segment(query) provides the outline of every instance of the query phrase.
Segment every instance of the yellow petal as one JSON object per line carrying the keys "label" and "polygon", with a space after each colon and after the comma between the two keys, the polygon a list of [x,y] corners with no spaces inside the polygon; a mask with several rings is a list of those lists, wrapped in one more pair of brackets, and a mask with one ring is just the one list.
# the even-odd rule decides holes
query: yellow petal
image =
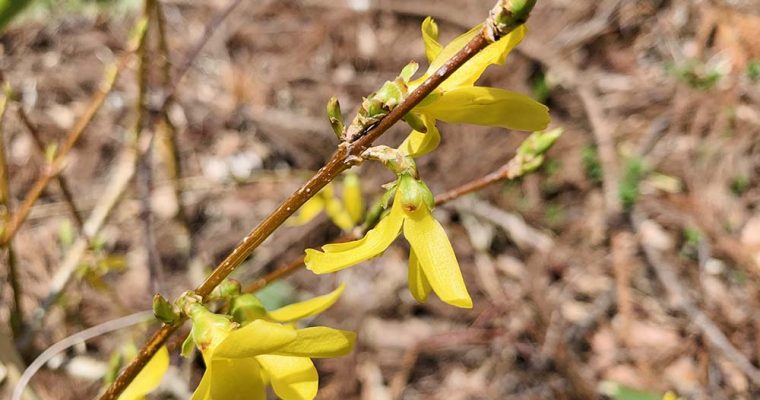
{"label": "yellow petal", "polygon": [[198,386],[194,392],[192,396],[191,400],[210,400],[210,394],[211,372],[211,365],[210,363],[206,365],[206,370]]}
{"label": "yellow petal", "polygon": [[404,223],[404,234],[414,251],[420,265],[432,288],[442,301],[461,308],[472,308],[472,301],[467,291],[455,254],[443,228],[433,217],[427,208],[423,207],[406,219]]}
{"label": "yellow petal", "polygon": [[307,357],[301,357],[270,355],[255,356],[255,358],[266,372],[270,379],[272,387],[276,395],[282,399],[295,400],[311,400],[316,396],[318,388],[318,373],[312,361]]}
{"label": "yellow petal", "polygon": [[334,272],[372,258],[382,253],[398,236],[404,217],[403,209],[394,202],[391,212],[361,239],[356,241],[330,245],[323,247],[324,252],[311,249],[306,250],[305,264],[308,269],[318,274]]}
{"label": "yellow petal", "polygon": [[144,398],[144,396],[154,390],[160,383],[169,366],[169,356],[167,348],[162,346],[154,356],[150,360],[142,370],[122,393],[118,398],[120,400],[135,400]]}
{"label": "yellow petal", "polygon": [[311,327],[297,330],[298,335],[297,339],[278,349],[273,353],[280,355],[310,357],[320,358],[333,357],[337,357],[345,355],[352,351],[356,337],[356,333],[325,327]]}
{"label": "yellow petal", "polygon": [[298,226],[306,224],[315,218],[325,207],[325,199],[319,194],[310,199],[305,203],[301,207],[296,214],[287,220],[287,224],[291,226]]}
{"label": "yellow petal", "polygon": [[409,289],[413,297],[420,303],[425,303],[431,290],[430,284],[425,276],[413,249],[411,249],[409,257],[408,278],[408,283]]}
{"label": "yellow petal", "polygon": [[261,378],[259,362],[252,358],[243,358],[241,359],[214,359],[212,362],[210,385],[210,400],[264,400],[266,396],[264,384]]}
{"label": "yellow petal", "polygon": [[524,95],[500,89],[487,87],[463,87],[443,93],[433,102],[423,107],[417,107],[418,111],[443,121],[453,123],[464,123],[498,127],[526,131],[536,131],[545,129],[550,120],[547,107]]}
{"label": "yellow petal", "polygon": [[330,198],[326,200],[325,207],[325,212],[335,225],[345,231],[351,230],[354,226],[351,216],[344,207],[340,200],[336,198]]}
{"label": "yellow petal", "polygon": [[280,322],[289,322],[297,320],[320,313],[334,304],[343,292],[345,288],[345,284],[341,284],[336,290],[328,294],[320,296],[301,302],[292,304],[269,312],[269,317]]}
{"label": "yellow petal", "polygon": [[440,133],[435,123],[435,119],[422,113],[421,118],[424,124],[427,129],[426,133],[419,132],[414,129],[401,145],[399,149],[405,152],[412,157],[418,157],[428,153],[438,147],[441,139]]}
{"label": "yellow petal", "polygon": [[343,184],[343,200],[345,204],[345,207],[353,222],[355,224],[362,222],[364,214],[364,200],[362,194],[360,181],[357,175],[353,173],[348,173],[344,179]]}
{"label": "yellow petal", "polygon": [[213,352],[212,359],[237,359],[251,357],[257,355],[269,353],[295,340],[298,336],[294,328],[283,325],[262,320],[256,320],[238,329],[232,331],[218,347]]}
{"label": "yellow petal", "polygon": [[469,60],[449,77],[443,83],[439,88],[444,91],[452,90],[459,87],[466,86],[473,86],[488,66],[495,64],[504,64],[509,53],[521,42],[525,35],[526,29],[524,24],[514,30],[509,34],[496,42],[489,45],[484,49]]}
{"label": "yellow petal", "polygon": [[455,54],[460,50],[482,30],[482,24],[479,24],[467,32],[454,39],[441,50],[437,56],[431,63],[425,75],[429,75],[433,73],[438,69]]}
{"label": "yellow petal", "polygon": [[442,51],[442,46],[438,41],[438,26],[432,17],[428,17],[423,21],[421,29],[425,48],[426,57],[429,63],[433,62]]}

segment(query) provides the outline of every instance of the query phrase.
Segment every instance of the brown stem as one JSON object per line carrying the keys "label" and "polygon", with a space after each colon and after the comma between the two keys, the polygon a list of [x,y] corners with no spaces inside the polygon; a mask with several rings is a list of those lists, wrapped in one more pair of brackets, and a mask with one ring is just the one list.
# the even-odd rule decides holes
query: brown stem
{"label": "brown stem", "polygon": [[[84,220],[76,205],[73,195],[67,180],[63,175],[60,174],[55,177],[58,183],[63,198],[80,233],[83,233]],[[30,135],[31,135],[36,146],[41,155],[44,157],[46,152],[46,146],[36,125],[25,111],[21,105],[17,109],[17,114]]]}
{"label": "brown stem", "polygon": [[[6,85],[5,93],[0,100],[0,220],[6,227],[9,221],[11,209],[11,197],[9,181],[9,173],[6,155],[5,140],[5,134],[2,125],[8,107],[10,91]],[[22,329],[23,323],[23,316],[20,303],[21,299],[21,286],[18,279],[17,265],[12,243],[9,241],[3,244],[7,251],[8,278],[9,284],[12,291],[13,307],[10,311],[10,320],[11,330],[14,337],[18,337]]]}
{"label": "brown stem", "polygon": [[[435,205],[440,206],[445,204],[465,195],[481,190],[495,183],[502,181],[511,180],[522,176],[525,170],[521,167],[520,158],[517,156],[498,169],[484,176],[466,183],[435,196]],[[244,292],[251,293],[259,290],[266,286],[273,281],[281,279],[295,272],[304,266],[304,254],[298,258],[278,268],[258,279],[254,281],[244,288]],[[357,235],[351,234],[346,234],[330,243],[340,243],[358,239]],[[362,234],[366,234],[366,232],[374,226],[368,226],[363,229]]]}
{"label": "brown stem", "polygon": [[0,239],[0,245],[7,244],[12,238],[26,219],[33,206],[39,198],[51,179],[58,175],[64,167],[67,156],[104,102],[107,96],[112,90],[119,72],[127,65],[128,57],[124,56],[113,70],[109,69],[104,83],[93,97],[86,111],[69,131],[63,142],[59,147],[55,157],[46,167],[44,172],[37,180],[29,191],[17,210],[12,216],[3,230]]}

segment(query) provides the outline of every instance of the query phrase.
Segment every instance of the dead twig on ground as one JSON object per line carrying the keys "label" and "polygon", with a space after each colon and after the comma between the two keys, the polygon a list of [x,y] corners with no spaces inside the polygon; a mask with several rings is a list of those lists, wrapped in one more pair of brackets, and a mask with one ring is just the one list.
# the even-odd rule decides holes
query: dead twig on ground
{"label": "dead twig on ground", "polygon": [[[9,223],[11,218],[11,195],[9,181],[9,173],[6,155],[5,136],[5,132],[3,126],[4,119],[10,99],[10,87],[6,85],[4,92],[0,100],[0,221],[2,222],[3,230],[7,229]],[[21,293],[22,289],[18,278],[18,274],[15,256],[13,248],[12,241],[4,242],[0,248],[6,248],[8,270],[7,275],[8,282],[12,292],[13,307],[10,311],[10,323],[13,336],[16,337],[20,334],[23,324],[23,315],[21,305]]]}
{"label": "dead twig on ground", "polygon": [[[67,180],[63,174],[59,174],[55,176],[61,191],[61,194],[80,233],[83,233],[84,220],[77,206]],[[32,137],[36,147],[43,158],[46,157],[47,147],[42,138],[38,128],[23,108],[20,103],[17,108],[17,114],[30,135]]]}
{"label": "dead twig on ground", "polygon": [[30,211],[50,181],[64,169],[68,155],[105,101],[106,97],[111,91],[121,70],[125,67],[129,58],[128,55],[123,57],[114,65],[106,67],[105,79],[93,97],[88,107],[83,114],[69,131],[59,147],[53,160],[46,166],[42,174],[33,185],[4,229],[0,238],[0,244],[5,244],[9,242],[24,222]]}
{"label": "dead twig on ground", "polygon": [[[729,340],[713,321],[701,310],[694,303],[688,294],[687,290],[683,287],[672,266],[666,261],[659,249],[644,241],[640,241],[647,260],[654,270],[658,278],[669,294],[674,307],[684,313],[692,324],[700,330],[710,345],[740,370],[756,385],[760,386],[760,370],[753,365]],[[646,217],[635,209],[631,216],[631,223],[638,232]]]}

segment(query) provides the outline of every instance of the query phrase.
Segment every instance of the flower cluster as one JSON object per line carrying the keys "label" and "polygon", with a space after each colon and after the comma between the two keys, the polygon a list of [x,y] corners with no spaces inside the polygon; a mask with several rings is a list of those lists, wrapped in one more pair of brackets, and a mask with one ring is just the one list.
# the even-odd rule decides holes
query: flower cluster
{"label": "flower cluster", "polygon": [[266,399],[265,389],[268,384],[280,398],[293,400],[312,399],[316,396],[318,385],[318,375],[311,358],[341,357],[352,350],[355,340],[355,333],[326,327],[311,327],[300,329],[293,326],[292,322],[322,312],[337,300],[345,287],[341,286],[330,294],[268,312],[254,295],[248,294],[236,296],[232,299],[231,315],[215,314],[199,303],[190,302],[186,306],[186,312],[193,323],[191,334],[183,347],[183,352],[187,352],[194,345],[200,350],[207,368],[193,395],[192,400],[205,400]]}

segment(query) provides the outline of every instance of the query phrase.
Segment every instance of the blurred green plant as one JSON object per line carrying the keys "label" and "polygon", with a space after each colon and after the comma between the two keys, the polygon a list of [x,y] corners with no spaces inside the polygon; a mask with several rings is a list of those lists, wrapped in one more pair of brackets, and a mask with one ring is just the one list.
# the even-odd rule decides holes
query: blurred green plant
{"label": "blurred green plant", "polygon": [[644,166],[642,160],[637,158],[631,158],[626,162],[625,169],[619,188],[619,197],[625,209],[629,211],[638,199],[640,194],[639,185],[645,174]]}
{"label": "blurred green plant", "polygon": [[748,65],[746,70],[746,74],[750,80],[754,82],[760,80],[760,60],[752,60]]}
{"label": "blurred green plant", "polygon": [[28,6],[33,2],[30,0],[0,0],[0,32],[2,32],[6,26]]}
{"label": "blurred green plant", "polygon": [[733,178],[730,184],[730,189],[736,196],[740,196],[746,192],[750,188],[751,184],[750,178],[746,175],[738,175]]}
{"label": "blurred green plant", "polygon": [[723,77],[723,73],[716,67],[697,59],[688,59],[680,65],[675,65],[671,64],[666,66],[666,70],[678,79],[684,82],[689,86],[694,89],[705,91],[712,89]]}
{"label": "blurred green plant", "polygon": [[534,99],[539,102],[544,103],[548,98],[550,94],[551,90],[548,83],[546,78],[546,74],[542,71],[539,71],[533,79],[531,83],[531,91]]}
{"label": "blurred green plant", "polygon": [[582,162],[586,176],[595,186],[602,183],[602,169],[597,150],[594,146],[586,146],[581,153]]}

